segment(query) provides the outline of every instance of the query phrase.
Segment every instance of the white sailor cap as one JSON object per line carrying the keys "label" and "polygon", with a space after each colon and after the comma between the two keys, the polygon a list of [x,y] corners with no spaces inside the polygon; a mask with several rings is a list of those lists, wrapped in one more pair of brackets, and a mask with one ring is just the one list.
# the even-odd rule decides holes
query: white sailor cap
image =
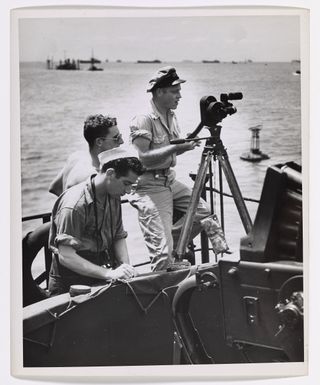
{"label": "white sailor cap", "polygon": [[119,147],[117,147],[100,153],[98,155],[100,166],[100,168],[105,164],[109,162],[110,161],[118,159],[125,158],[133,157],[138,158],[138,152],[132,147],[131,147],[127,149]]}

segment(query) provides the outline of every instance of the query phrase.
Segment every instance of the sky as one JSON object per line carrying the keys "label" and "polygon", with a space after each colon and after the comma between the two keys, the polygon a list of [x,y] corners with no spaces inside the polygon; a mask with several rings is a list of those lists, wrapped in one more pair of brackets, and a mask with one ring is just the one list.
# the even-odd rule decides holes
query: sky
{"label": "sky", "polygon": [[145,60],[178,61],[188,60],[199,61],[203,60],[238,61],[249,60],[258,61],[290,61],[300,58],[299,16],[258,16],[248,16],[152,17],[129,17],[75,18],[54,18],[20,19],[19,30],[20,61],[43,61],[50,57],[57,61],[66,57],[77,59],[89,59],[93,51],[95,57],[103,61],[107,60],[112,61],[118,60],[127,61]]}

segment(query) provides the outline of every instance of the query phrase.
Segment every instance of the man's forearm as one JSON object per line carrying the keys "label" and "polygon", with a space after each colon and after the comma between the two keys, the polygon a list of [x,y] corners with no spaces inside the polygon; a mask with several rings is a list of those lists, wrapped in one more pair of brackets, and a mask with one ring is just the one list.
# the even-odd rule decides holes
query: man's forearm
{"label": "man's forearm", "polygon": [[150,141],[144,138],[139,137],[134,140],[134,144],[139,152],[139,157],[143,164],[146,168],[151,167],[158,162],[166,159],[175,153],[179,155],[187,151],[193,150],[197,146],[197,142],[192,142],[194,141],[178,144],[171,144],[155,149],[150,149]]}
{"label": "man's forearm", "polygon": [[107,280],[112,278],[108,274],[108,270],[100,266],[94,264],[78,255],[72,247],[62,245],[58,247],[59,251],[59,260],[62,265],[76,273],[81,275],[99,279],[103,279]]}
{"label": "man's forearm", "polygon": [[160,160],[166,159],[168,157],[177,152],[177,146],[175,145],[169,145],[156,149],[149,150],[145,152],[139,150],[139,156],[142,162],[146,167],[151,166],[156,162]]}
{"label": "man's forearm", "polygon": [[129,261],[129,257],[126,240],[125,238],[123,238],[116,240],[114,243],[114,248],[115,256],[119,263],[130,263]]}

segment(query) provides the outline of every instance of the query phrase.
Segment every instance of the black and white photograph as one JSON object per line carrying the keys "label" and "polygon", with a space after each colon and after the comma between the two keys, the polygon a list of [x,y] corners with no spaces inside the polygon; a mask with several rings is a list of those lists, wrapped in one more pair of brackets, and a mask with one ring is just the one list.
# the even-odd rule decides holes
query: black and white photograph
{"label": "black and white photograph", "polygon": [[308,268],[308,204],[306,200],[308,181],[308,40],[309,14],[306,9],[286,7],[254,8],[192,7],[188,8],[45,7],[13,10],[11,15],[13,68],[12,89],[16,112],[12,118],[12,151],[18,165],[12,175],[19,188],[12,192],[14,217],[17,224],[16,241],[11,254],[14,265],[16,294],[13,300],[12,322],[14,333],[11,360],[14,375],[79,376],[140,374],[171,375],[219,376],[226,379],[256,376],[306,375],[308,363],[308,335],[306,275]]}

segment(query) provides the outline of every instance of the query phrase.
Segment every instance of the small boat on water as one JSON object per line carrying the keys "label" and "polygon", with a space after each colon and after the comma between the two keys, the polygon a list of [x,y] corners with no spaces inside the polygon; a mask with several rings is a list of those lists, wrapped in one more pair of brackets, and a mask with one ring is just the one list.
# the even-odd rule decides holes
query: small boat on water
{"label": "small boat on water", "polygon": [[[24,248],[23,256],[24,278],[23,294],[25,306],[23,310],[23,353],[24,367],[59,367],[141,365],[156,365],[288,362],[300,362],[304,360],[303,317],[302,199],[302,184],[301,167],[293,162],[270,167],[267,171],[259,205],[252,229],[240,240],[239,259],[233,261],[223,256],[218,262],[208,262],[210,250],[205,240],[201,245],[201,264],[182,269],[142,274],[129,281],[120,281],[100,287],[92,287],[79,295],[71,292],[47,299],[46,289],[40,289],[39,283],[48,279],[48,269],[39,277],[34,280],[31,276],[31,265],[40,248],[46,246],[46,238],[31,250]],[[50,266],[50,259],[45,265]]]}
{"label": "small boat on water", "polygon": [[[91,56],[92,57],[88,60],[81,60],[78,62],[86,64],[90,64],[90,67],[87,69],[90,71],[103,71],[103,68],[98,67],[94,64],[100,64],[101,62],[102,61],[94,57],[94,53],[92,49]],[[108,62],[108,60],[105,61]]]}
{"label": "small boat on water", "polygon": [[103,68],[99,67],[96,67],[95,64],[96,63],[94,58],[92,58],[90,63],[91,63],[89,68],[87,69],[90,71],[103,71]]}
{"label": "small boat on water", "polygon": [[88,69],[90,71],[103,71],[103,68],[99,67],[96,67],[96,66],[92,64]]}

